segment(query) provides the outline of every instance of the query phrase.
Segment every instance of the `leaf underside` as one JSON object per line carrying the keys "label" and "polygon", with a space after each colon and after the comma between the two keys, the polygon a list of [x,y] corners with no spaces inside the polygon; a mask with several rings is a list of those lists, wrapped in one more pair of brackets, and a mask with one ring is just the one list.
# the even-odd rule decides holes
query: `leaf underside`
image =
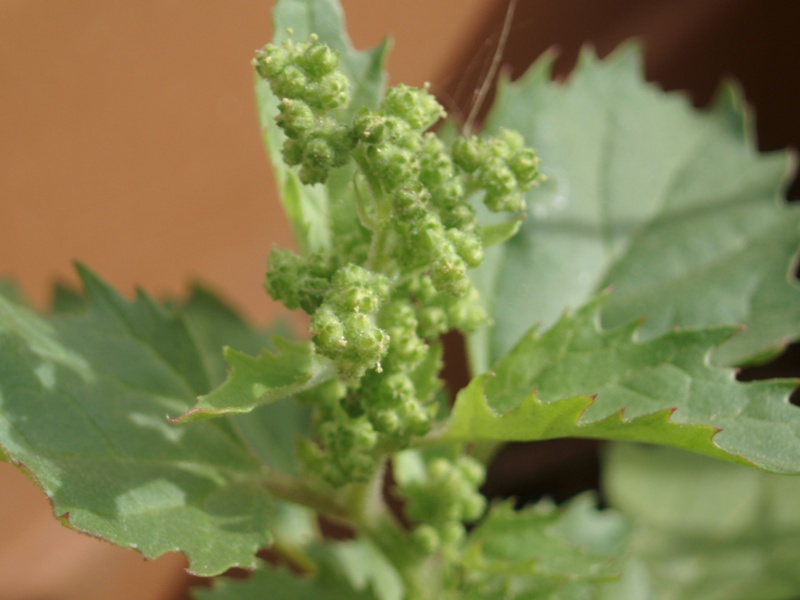
{"label": "leaf underside", "polygon": [[569,80],[561,85],[549,80],[553,56],[542,57],[519,82],[502,84],[486,128],[489,133],[501,127],[519,130],[540,155],[547,181],[529,194],[529,213],[519,234],[501,247],[491,249],[475,277],[495,324],[471,338],[474,372],[484,372],[509,349],[529,326],[554,324],[566,307],[576,309],[610,286],[614,292],[602,308],[602,322],[607,328],[623,325],[636,318],[647,318],[638,334],[649,339],[675,328],[742,324],[747,330],[723,343],[713,354],[714,363],[732,366],[766,358],[800,335],[800,292],[792,270],[800,239],[800,208],[780,200],[792,160],[786,153],[757,154],[740,95],[730,87],[723,89],[711,110],[699,113],[680,95],[663,93],[642,80],[639,49],[628,46],[600,62],[587,49]]}
{"label": "leaf underside", "polygon": [[[270,543],[272,525],[279,525],[281,506],[272,501],[261,485],[264,465],[292,470],[285,446],[294,444],[292,429],[300,431],[307,425],[307,415],[294,412],[284,425],[284,437],[274,438],[271,447],[257,447],[253,440],[271,428],[266,410],[244,430],[235,419],[220,419],[184,427],[170,425],[165,416],[187,411],[197,395],[219,382],[212,374],[221,372],[221,352],[215,359],[192,332],[201,329],[199,313],[188,319],[164,309],[142,293],[131,303],[122,299],[86,269],[80,269],[86,293],[86,311],[57,314],[46,321],[22,306],[0,299],[0,447],[7,460],[25,470],[50,498],[56,515],[63,516],[70,527],[140,551],[150,558],[175,550],[186,553],[192,573],[214,575],[232,566],[255,567],[255,553]],[[219,303],[217,311],[207,302],[205,316],[242,339],[244,326],[231,320],[231,315]],[[258,345],[264,336],[252,332],[250,346]],[[280,402],[274,408],[286,412]]]}
{"label": "leaf underside", "polygon": [[768,600],[800,597],[800,578],[796,566],[800,557],[800,479],[777,476],[668,449],[627,444],[613,445],[605,457],[603,487],[608,501],[636,522],[631,549],[646,562],[652,586],[661,600],[681,600],[687,598],[702,598],[708,600]]}
{"label": "leaf underside", "polygon": [[541,334],[532,329],[496,364],[492,373],[477,377],[458,396],[442,437],[446,440],[534,441],[561,437],[581,437],[648,442],[673,446],[731,461],[750,464],[779,473],[800,474],[800,409],[788,403],[788,396],[796,385],[794,381],[779,380],[745,383],[736,382],[733,371],[710,365],[708,358],[714,347],[728,339],[736,330],[728,328],[689,329],[672,331],[655,338],[636,340],[639,324],[605,331],[598,327],[604,298],[599,298],[573,314],[564,316],[549,330]]}

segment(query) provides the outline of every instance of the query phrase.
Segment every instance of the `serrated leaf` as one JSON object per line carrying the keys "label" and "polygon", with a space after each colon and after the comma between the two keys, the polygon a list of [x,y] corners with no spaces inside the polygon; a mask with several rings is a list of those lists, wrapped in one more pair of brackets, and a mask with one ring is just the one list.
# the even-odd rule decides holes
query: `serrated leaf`
{"label": "serrated leaf", "polygon": [[229,418],[178,429],[166,422],[166,413],[178,414],[189,408],[200,385],[209,379],[186,322],[140,293],[134,302],[124,301],[87,270],[82,270],[88,308],[84,313],[57,315],[47,321],[24,307],[0,298],[0,453],[31,476],[52,501],[55,514],[73,528],[154,557],[177,549],[187,555],[192,573],[214,575],[232,566],[254,567],[256,551],[269,543],[271,523],[282,519],[282,505],[274,503],[263,488],[263,465]]}
{"label": "serrated leaf", "polygon": [[[194,286],[187,300],[179,305],[180,312],[199,348],[207,370],[214,384],[218,386],[224,382],[229,368],[223,354],[223,347],[227,345],[248,353],[257,353],[265,348],[273,348],[271,341],[276,329],[258,330],[246,323],[233,308],[209,290],[200,286]],[[297,438],[310,436],[311,406],[286,398],[251,413],[231,416],[231,424],[253,452],[267,465],[282,472],[293,474],[298,472],[295,450]]]}
{"label": "serrated leaf", "polygon": [[800,597],[800,578],[796,566],[800,557],[800,479],[765,473],[664,448],[645,447],[625,444],[612,446],[604,462],[603,488],[610,502],[635,522],[632,547],[636,555],[646,563],[660,600],[681,600],[685,598],[701,598],[711,600],[768,600]]}
{"label": "serrated leaf", "polygon": [[[518,511],[509,503],[496,505],[469,536],[462,562],[467,582],[472,582],[480,596],[487,598],[591,598],[598,589],[598,585],[621,578],[630,527],[621,514],[611,511],[598,511],[592,498],[586,495],[577,497],[560,509],[547,502]],[[495,594],[501,590],[505,592],[505,596]]]}
{"label": "serrated leaf", "polygon": [[272,342],[279,350],[274,354],[265,350],[256,358],[226,347],[223,354],[230,367],[229,376],[223,384],[208,394],[199,397],[196,406],[171,421],[174,425],[211,418],[226,414],[246,413],[261,405],[269,404],[314,387],[334,376],[335,372],[329,361],[316,355],[311,342],[295,343],[275,337]]}
{"label": "serrated leaf", "polygon": [[567,437],[583,437],[616,440],[633,440],[668,445],[781,473],[800,474],[800,409],[788,403],[788,396],[797,383],[784,380],[738,383],[731,370],[710,366],[707,358],[715,346],[727,340],[734,331],[728,328],[678,330],[638,342],[635,335],[640,324],[604,331],[598,325],[603,302],[600,298],[571,315],[566,315],[547,332],[529,331],[495,367],[494,373],[477,377],[457,397],[450,420],[441,436],[445,440],[467,440],[525,441]]}
{"label": "serrated leaf", "polygon": [[[304,186],[293,169],[286,166],[282,157],[282,149],[285,137],[273,120],[278,113],[278,100],[272,93],[267,83],[256,76],[255,88],[263,139],[274,168],[284,209],[291,224],[295,242],[301,252],[308,253],[328,248],[334,235],[347,233],[360,226],[352,201],[353,193],[353,168],[349,166],[336,169],[325,185]],[[353,98],[348,110],[352,112],[360,106],[377,107],[385,86],[386,79],[383,68],[389,43],[384,43],[370,51],[361,52],[354,50],[347,36],[341,8],[336,0],[283,0],[277,4],[273,14],[274,42],[279,42],[287,38],[287,28],[291,28],[293,39],[303,40],[313,33],[340,54],[340,70],[349,78]]]}
{"label": "serrated leaf", "polygon": [[213,386],[221,385],[226,378],[229,366],[224,359],[223,348],[228,346],[249,354],[257,354],[265,348],[271,348],[270,340],[277,333],[274,327],[267,328],[257,328],[244,321],[234,308],[209,288],[195,283],[190,290],[188,297],[183,301],[176,303],[176,309],[181,315],[188,328],[202,356],[205,367]]}
{"label": "serrated leaf", "polygon": [[264,565],[243,582],[217,580],[213,589],[194,591],[195,600],[248,600],[252,598],[278,598],[285,600],[402,600],[404,592],[402,581],[396,571],[381,554],[365,541],[355,540],[346,542],[333,542],[313,548],[310,554],[318,569],[315,574],[297,575],[280,568]]}
{"label": "serrated leaf", "polygon": [[603,324],[612,328],[646,316],[639,335],[648,339],[678,326],[745,325],[746,331],[725,343],[713,355],[717,364],[741,364],[778,350],[800,334],[800,293],[790,267],[799,247],[800,207],[785,204],[780,197],[791,162],[786,153],[757,154],[740,96],[727,88],[710,111],[699,113],[680,95],[663,93],[643,81],[638,50],[629,46],[600,62],[587,50],[566,84],[550,82],[551,55],[542,59],[517,83],[502,85],[486,128],[490,132],[500,127],[518,129],[540,154],[547,182],[529,195],[529,213],[517,237],[487,253],[487,261],[475,276],[496,326],[472,338],[476,372],[482,372],[514,345],[521,332],[536,323],[554,324],[565,307],[578,308],[599,291],[611,285],[615,291],[602,310]]}

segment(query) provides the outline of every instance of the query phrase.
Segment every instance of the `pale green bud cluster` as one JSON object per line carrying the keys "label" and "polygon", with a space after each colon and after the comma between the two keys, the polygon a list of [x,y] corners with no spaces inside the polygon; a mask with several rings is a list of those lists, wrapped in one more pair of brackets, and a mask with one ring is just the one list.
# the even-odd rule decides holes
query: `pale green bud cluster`
{"label": "pale green bud cluster", "polygon": [[473,136],[456,140],[452,148],[453,159],[465,173],[469,174],[468,185],[474,189],[479,189],[485,192],[484,202],[489,209],[495,212],[506,211],[521,211],[525,209],[524,196],[540,177],[538,169],[539,161],[533,150],[525,145],[522,137],[517,131],[503,130],[495,136],[486,140]]}
{"label": "pale green bud cluster", "polygon": [[376,324],[376,315],[382,304],[387,298],[391,289],[389,280],[384,276],[350,263],[335,272],[324,300],[312,317],[310,330],[319,353],[333,360],[338,372],[347,380],[359,380],[369,368],[381,370],[380,362],[388,350],[390,336]]}
{"label": "pale green bud cluster", "polygon": [[288,250],[273,248],[268,261],[268,276],[265,282],[265,289],[273,299],[280,301],[291,310],[301,309],[308,314],[314,313],[322,303],[331,286],[331,280],[336,270],[329,257],[323,254],[316,254],[308,256],[300,256]]}
{"label": "pale green bud cluster", "polygon": [[349,483],[367,481],[377,467],[380,458],[376,451],[379,441],[378,433],[364,416],[354,418],[345,411],[340,400],[345,391],[345,387],[341,382],[334,381],[319,387],[315,400],[314,427],[319,444],[303,438],[300,442],[298,448],[300,458],[308,469],[317,474],[336,487]]}
{"label": "pale green bud cluster", "polygon": [[338,70],[339,56],[313,36],[309,41],[266,46],[253,61],[258,73],[268,81],[280,104],[276,122],[287,137],[282,153],[288,165],[299,167],[299,178],[305,184],[324,183],[332,170],[352,160],[356,165],[352,202],[361,223],[324,253],[301,256],[282,250],[272,251],[265,287],[270,295],[292,309],[300,308],[310,315],[310,331],[317,352],[332,361],[342,384],[334,398],[319,402],[315,430],[317,443],[306,443],[302,452],[306,465],[336,485],[349,481],[362,481],[376,464],[375,456],[406,448],[414,437],[428,434],[439,410],[437,399],[441,361],[437,338],[451,328],[472,331],[487,319],[467,270],[483,262],[484,250],[474,209],[467,197],[481,191],[490,210],[521,211],[524,207],[523,194],[538,177],[536,157],[518,135],[505,131],[485,141],[476,137],[456,141],[449,147],[427,130],[446,114],[443,108],[427,90],[401,85],[388,89],[378,109],[360,108],[354,113],[343,110],[350,100],[348,79]]}
{"label": "pale green bud cluster", "polygon": [[279,114],[276,120],[288,138],[283,147],[284,159],[289,166],[299,166],[299,177],[304,184],[320,183],[326,180],[331,169],[347,164],[353,144],[349,129],[336,118],[335,112],[348,104],[350,98],[349,81],[345,75],[338,71],[339,57],[335,52],[312,36],[310,41],[294,44],[290,38],[280,45],[269,44],[259,52],[253,62],[258,74],[269,82],[273,92],[279,99]]}
{"label": "pale green bud cluster", "polygon": [[405,513],[414,526],[411,535],[423,551],[431,553],[444,547],[451,547],[461,541],[466,533],[464,523],[475,521],[483,514],[486,506],[486,499],[478,490],[485,478],[485,470],[482,464],[464,454],[453,461],[441,457],[433,458],[426,463],[424,477],[410,481],[398,488],[398,493],[406,500]]}

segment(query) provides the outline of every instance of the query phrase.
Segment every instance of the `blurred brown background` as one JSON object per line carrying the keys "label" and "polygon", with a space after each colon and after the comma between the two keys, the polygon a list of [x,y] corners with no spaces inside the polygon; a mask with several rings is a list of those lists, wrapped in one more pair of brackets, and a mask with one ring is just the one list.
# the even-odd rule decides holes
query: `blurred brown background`
{"label": "blurred brown background", "polygon": [[[259,135],[251,89],[250,56],[269,39],[271,1],[141,0],[134,2],[107,0],[0,0],[0,272],[18,279],[37,306],[45,307],[53,279],[75,283],[71,262],[79,259],[127,294],[138,284],[156,295],[179,294],[192,277],[213,284],[255,321],[263,324],[278,313],[260,288],[270,244],[289,245],[288,226],[280,211]],[[671,89],[691,89],[698,104],[706,101],[722,75],[733,75],[742,80],[748,99],[758,107],[761,145],[770,150],[800,141],[799,53],[794,35],[800,24],[800,2],[765,0],[520,0],[504,60],[516,76],[536,56],[555,43],[563,50],[558,72],[565,73],[583,42],[592,41],[603,55],[630,35],[641,37],[647,49],[647,75]],[[185,582],[179,555],[146,564],[135,554],[65,530],[50,517],[48,503],[26,479],[7,465],[0,465],[0,600],[164,599],[177,597]],[[494,52],[507,0],[344,0],[351,33],[357,47],[372,46],[387,34],[396,41],[389,65],[392,81],[419,85],[429,79],[453,113],[466,113]],[[562,468],[568,453],[556,465],[541,457],[541,470]],[[576,452],[576,466],[585,465],[584,453]]]}

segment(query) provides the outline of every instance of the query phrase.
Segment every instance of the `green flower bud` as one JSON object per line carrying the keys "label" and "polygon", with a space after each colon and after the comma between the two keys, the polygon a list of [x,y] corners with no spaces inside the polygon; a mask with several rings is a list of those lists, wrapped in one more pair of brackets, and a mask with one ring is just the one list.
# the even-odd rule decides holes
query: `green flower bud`
{"label": "green flower bud", "polygon": [[477,221],[474,209],[470,205],[462,203],[443,213],[441,218],[444,226],[450,228],[459,229],[466,232],[472,232],[476,230],[477,226]]}
{"label": "green flower bud", "polygon": [[466,531],[463,525],[458,522],[448,522],[443,524],[440,530],[441,539],[444,544],[450,545],[454,545],[462,541],[466,535]]}
{"label": "green flower bud", "polygon": [[370,420],[376,430],[381,433],[386,434],[391,434],[397,431],[400,427],[401,422],[399,417],[397,411],[390,409],[381,409],[370,413]]}
{"label": "green flower bud", "polygon": [[386,120],[384,116],[372,112],[365,108],[358,110],[353,123],[353,133],[358,140],[367,143],[379,143],[384,139],[386,131]]}
{"label": "green flower bud", "polygon": [[456,251],[463,261],[470,267],[477,267],[482,263],[484,255],[482,243],[477,235],[470,233],[466,233],[458,229],[451,228],[446,231],[447,238],[453,245]]}
{"label": "green flower bud", "polygon": [[433,554],[441,545],[441,539],[435,528],[427,524],[423,524],[414,528],[412,532],[412,538],[415,545],[425,554]]}
{"label": "green flower bud", "polygon": [[347,316],[344,321],[345,338],[357,357],[362,360],[365,368],[374,368],[385,354],[388,348],[389,338],[385,331],[377,327],[373,318],[367,315],[358,313]]}
{"label": "green flower bud", "polygon": [[309,106],[304,101],[284,98],[279,105],[280,114],[275,119],[278,125],[289,138],[298,138],[310,131],[315,123],[315,117]]}
{"label": "green flower bud", "polygon": [[277,76],[269,80],[274,94],[280,98],[301,99],[306,100],[305,95],[305,91],[309,86],[309,79],[301,69],[289,63]]}
{"label": "green flower bud", "polygon": [[319,138],[314,138],[307,142],[303,154],[303,160],[304,164],[311,164],[321,168],[328,167],[333,164],[333,151],[329,144],[325,139]]}
{"label": "green flower bud", "polygon": [[504,156],[505,156],[524,147],[524,140],[522,136],[518,131],[507,129],[501,129],[495,137],[491,141],[493,151],[496,150]]}
{"label": "green flower bud", "polygon": [[382,110],[405,121],[415,130],[422,131],[434,124],[438,120],[446,116],[444,109],[431,94],[424,90],[400,84],[388,90],[381,105]]}
{"label": "green flower bud", "polygon": [[300,140],[287,139],[282,149],[282,155],[285,163],[290,166],[300,165],[303,159],[304,143],[299,141]]}
{"label": "green flower bud", "polygon": [[339,54],[324,44],[313,39],[311,44],[306,47],[301,58],[301,63],[304,69],[311,77],[320,78],[331,73],[337,69],[339,65]]}
{"label": "green flower bud", "polygon": [[433,340],[446,331],[448,326],[447,315],[444,309],[438,306],[422,307],[418,312],[419,330],[420,336],[426,339]]}
{"label": "green flower bud", "polygon": [[420,436],[427,434],[431,430],[432,424],[432,414],[416,399],[412,397],[403,405],[403,419],[406,431],[411,435]]}
{"label": "green flower bud", "polygon": [[536,180],[539,176],[538,168],[539,160],[532,149],[528,148],[521,148],[513,153],[509,159],[507,164],[514,174],[518,182],[519,187],[523,189],[528,189]]}
{"label": "green flower bud", "polygon": [[458,255],[451,256],[445,255],[436,259],[432,266],[430,273],[432,281],[438,290],[451,296],[464,296],[472,287],[466,273],[467,269],[465,262]]}
{"label": "green flower bud", "polygon": [[444,150],[444,144],[433,134],[426,134],[423,141],[420,175],[420,179],[424,185],[430,188],[440,185],[449,180],[453,177],[453,165],[451,160]]}
{"label": "green flower bud", "polygon": [[486,468],[482,463],[467,455],[461,455],[456,460],[456,466],[466,481],[471,485],[477,488],[484,483],[486,475]]}
{"label": "green flower bud", "polygon": [[344,327],[342,323],[330,306],[324,304],[313,314],[310,326],[310,331],[317,346],[321,354],[333,358],[341,355],[348,344]]}
{"label": "green flower bud", "polygon": [[451,151],[454,163],[467,173],[473,173],[485,161],[486,155],[486,150],[483,144],[479,138],[475,136],[471,136],[467,138],[458,138],[453,143]]}
{"label": "green flower bud", "polygon": [[367,158],[373,166],[375,175],[382,183],[385,190],[389,192],[405,186],[408,183],[414,180],[418,171],[418,160],[414,152],[389,143],[369,145],[366,154]]}
{"label": "green flower bud", "polygon": [[467,521],[473,521],[478,519],[483,513],[486,507],[486,500],[481,494],[473,493],[463,497],[461,505],[460,516],[460,520]]}
{"label": "green flower bud", "polygon": [[395,191],[392,196],[393,206],[393,210],[396,216],[405,221],[411,223],[417,222],[425,216],[426,212],[426,194],[422,191],[417,191],[407,188],[402,188]]}
{"label": "green flower bud", "polygon": [[350,97],[349,88],[349,81],[343,73],[336,71],[325,76],[317,82],[309,84],[304,92],[303,97],[311,106],[322,109],[329,110],[345,106],[349,101]]}
{"label": "green flower bud", "polygon": [[453,301],[446,306],[447,320],[450,326],[466,333],[472,332],[487,322],[488,316],[485,309],[481,306],[477,291],[474,287],[464,296]]}
{"label": "green flower bud", "polygon": [[256,57],[253,59],[252,63],[255,68],[257,73],[264,79],[271,79],[280,73],[288,63],[289,55],[286,49],[272,44],[268,44],[261,50],[257,51]]}

